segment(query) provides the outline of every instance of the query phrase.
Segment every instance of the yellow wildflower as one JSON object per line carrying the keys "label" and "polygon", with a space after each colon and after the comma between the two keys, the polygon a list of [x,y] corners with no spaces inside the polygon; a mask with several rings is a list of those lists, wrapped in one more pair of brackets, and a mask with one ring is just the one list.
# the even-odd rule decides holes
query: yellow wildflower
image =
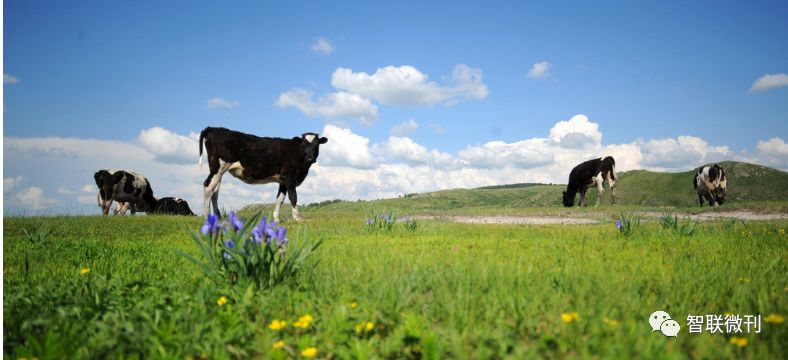
{"label": "yellow wildflower", "polygon": [[316,356],[317,354],[317,349],[314,347],[309,347],[301,351],[301,355],[306,358],[311,358]]}
{"label": "yellow wildflower", "polygon": [[570,312],[568,313],[563,313],[561,314],[561,318],[564,322],[568,324],[576,321],[580,321],[579,313],[575,312]]}
{"label": "yellow wildflower", "polygon": [[286,327],[286,322],[282,320],[274,320],[268,325],[269,329],[274,330],[280,330]]}
{"label": "yellow wildflower", "polygon": [[308,314],[302,316],[294,323],[294,327],[299,328],[305,328],[309,327],[309,326],[313,320],[312,316]]}
{"label": "yellow wildflower", "polygon": [[217,305],[222,306],[226,304],[227,304],[228,300],[225,296],[221,296],[217,301]]}
{"label": "yellow wildflower", "polygon": [[357,333],[361,333],[363,326],[362,328],[362,323],[361,325],[360,323],[355,325],[355,330]]}
{"label": "yellow wildflower", "polygon": [[617,326],[619,323],[619,321],[617,320],[605,318],[603,318],[603,323],[607,324],[613,327]]}
{"label": "yellow wildflower", "polygon": [[284,341],[280,340],[274,343],[272,347],[276,350],[279,349],[283,348],[285,344]]}
{"label": "yellow wildflower", "polygon": [[368,332],[373,330],[374,328],[374,323],[372,322],[367,322],[365,328],[366,331]]}
{"label": "yellow wildflower", "polygon": [[83,275],[85,275],[90,273],[90,269],[88,268],[83,268],[80,270],[80,274]]}
{"label": "yellow wildflower", "polygon": [[784,317],[778,314],[770,314],[763,319],[768,323],[778,324],[782,324],[784,321]]}
{"label": "yellow wildflower", "polygon": [[359,305],[355,302],[354,302],[350,303],[351,310],[352,309],[354,309]]}
{"label": "yellow wildflower", "polygon": [[785,230],[783,229],[779,229],[779,234],[781,235],[785,235]]}
{"label": "yellow wildflower", "polygon": [[739,347],[746,347],[748,344],[748,339],[744,337],[731,337],[729,342]]}

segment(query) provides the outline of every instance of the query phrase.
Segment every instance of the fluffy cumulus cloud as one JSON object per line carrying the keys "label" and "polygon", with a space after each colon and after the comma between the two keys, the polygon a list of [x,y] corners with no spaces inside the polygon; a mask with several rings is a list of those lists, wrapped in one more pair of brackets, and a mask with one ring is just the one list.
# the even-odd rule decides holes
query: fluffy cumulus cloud
{"label": "fluffy cumulus cloud", "polygon": [[777,74],[767,74],[761,77],[754,82],[749,91],[751,93],[763,92],[777,88],[782,87],[788,86],[788,76],[784,73]]}
{"label": "fluffy cumulus cloud", "polygon": [[320,163],[328,166],[351,167],[365,169],[369,169],[374,168],[379,161],[372,153],[369,139],[356,134],[349,129],[344,129],[330,124],[326,125],[322,133],[324,137],[329,139],[328,143],[320,147],[320,153],[319,157]]}
{"label": "fluffy cumulus cloud", "polygon": [[233,109],[239,105],[239,101],[232,101],[217,97],[215,97],[206,101],[206,108],[210,110],[211,109],[225,108],[226,109]]}
{"label": "fluffy cumulus cloud", "polygon": [[276,105],[281,108],[295,108],[310,117],[316,117],[334,119],[350,118],[359,120],[362,125],[371,126],[375,121],[378,115],[378,108],[368,99],[355,94],[341,91],[326,94],[315,101],[312,98],[312,93],[308,90],[296,88],[281,94],[276,101]]}
{"label": "fluffy cumulus cloud", "polygon": [[580,149],[600,145],[602,137],[598,124],[589,121],[588,117],[581,114],[573,116],[570,120],[564,121],[559,121],[551,128],[549,138],[563,147],[568,148]]}
{"label": "fluffy cumulus cloud", "polygon": [[417,122],[413,119],[410,119],[406,121],[396,125],[392,127],[390,133],[394,136],[405,136],[410,134],[416,131],[419,126]]}
{"label": "fluffy cumulus cloud", "polygon": [[757,141],[757,148],[759,151],[760,159],[764,164],[777,167],[784,170],[788,170],[788,145],[780,137],[776,137],[766,140]]}
{"label": "fluffy cumulus cloud", "polygon": [[701,164],[719,161],[730,158],[733,155],[727,146],[712,146],[706,141],[700,138],[691,136],[680,136],[677,138],[639,140],[638,145],[643,156],[642,161],[642,165],[653,169],[662,170],[683,170],[689,164]]}
{"label": "fluffy cumulus cloud", "polygon": [[[375,142],[349,129],[330,124],[325,125],[321,134],[330,140],[321,146],[319,159],[297,191],[302,204],[332,199],[372,199],[453,188],[469,188],[492,185],[528,182],[565,183],[570,169],[584,160],[610,155],[615,156],[619,172],[635,169],[686,171],[703,164],[723,160],[747,160],[786,169],[788,165],[788,145],[780,138],[758,141],[756,153],[745,159],[724,146],[714,145],[703,139],[691,136],[657,139],[640,139],[620,144],[603,144],[598,124],[582,114],[558,122],[544,136],[510,142],[494,141],[465,147],[453,154],[427,147],[406,136],[390,136]],[[67,211],[73,213],[76,208],[85,213],[99,214],[92,174],[99,168],[116,168],[137,171],[149,179],[157,197],[174,196],[186,199],[196,213],[202,213],[203,198],[202,183],[209,170],[196,166],[194,133],[185,135],[161,128],[144,129],[135,142],[53,138],[5,138],[4,209],[25,213]],[[221,207],[237,209],[247,204],[274,201],[277,185],[247,185],[226,174],[223,180],[219,201]]]}
{"label": "fluffy cumulus cloud", "polygon": [[143,129],[140,133],[137,139],[142,146],[155,156],[156,160],[160,161],[164,163],[187,164],[195,163],[199,153],[198,144],[199,133],[193,132],[186,136],[177,134],[161,127],[155,127],[147,129]]}
{"label": "fluffy cumulus cloud", "polygon": [[377,69],[375,73],[371,75],[365,72],[356,72],[347,68],[339,68],[334,71],[331,83],[335,88],[357,94],[366,98],[370,98],[387,105],[402,105],[407,106],[430,105],[441,103],[451,103],[463,98],[472,99],[484,99],[489,93],[487,87],[482,80],[482,73],[480,69],[474,69],[463,64],[455,65],[450,83],[442,85],[429,80],[428,75],[411,66],[389,66]]}
{"label": "fluffy cumulus cloud", "polygon": [[552,64],[547,61],[544,61],[533,64],[527,75],[528,78],[535,78],[533,79],[545,78],[550,75],[550,71]]}
{"label": "fluffy cumulus cloud", "polygon": [[325,55],[329,55],[334,52],[335,49],[333,45],[330,40],[322,37],[318,37],[310,46],[310,50],[318,54]]}
{"label": "fluffy cumulus cloud", "polygon": [[454,164],[454,159],[450,154],[439,151],[435,149],[430,150],[407,137],[390,136],[384,144],[373,146],[373,151],[379,154],[390,162],[403,162],[409,164],[415,164],[428,165],[439,168],[444,168]]}

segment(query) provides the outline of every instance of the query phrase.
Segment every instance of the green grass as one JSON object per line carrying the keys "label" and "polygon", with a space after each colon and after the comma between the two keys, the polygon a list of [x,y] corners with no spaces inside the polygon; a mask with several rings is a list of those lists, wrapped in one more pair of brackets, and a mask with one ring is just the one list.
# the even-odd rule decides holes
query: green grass
{"label": "green grass", "polygon": [[[338,203],[306,210],[306,224],[285,223],[291,240],[306,237],[325,241],[312,259],[317,267],[302,275],[298,284],[255,293],[242,291],[222,307],[216,301],[228,292],[204,278],[195,266],[176,253],[177,249],[200,258],[189,234],[201,226],[201,218],[151,216],[116,218],[86,217],[4,218],[4,354],[9,357],[68,358],[130,357],[135,358],[296,358],[304,348],[315,346],[320,358],[510,358],[557,357],[630,358],[785,358],[786,324],[763,323],[761,333],[745,335],[750,344],[742,349],[732,344],[726,335],[688,334],[685,321],[688,314],[787,314],[788,308],[786,221],[702,223],[694,236],[680,237],[655,222],[644,223],[624,239],[612,223],[578,226],[470,225],[422,220],[416,230],[368,231],[362,205]],[[677,339],[651,333],[646,319],[655,309],[667,311],[683,326]],[[45,244],[32,249],[30,273],[24,274],[25,229],[33,231],[46,222],[53,232]],[[308,329],[296,329],[291,325],[305,313],[315,317]],[[563,323],[561,313],[578,312],[580,322]],[[273,319],[290,323],[278,332],[267,328]],[[372,331],[356,331],[356,325],[373,322]],[[385,202],[364,204],[372,210],[383,211]],[[275,340],[285,340],[284,349],[271,350]],[[481,201],[489,195],[458,192]],[[488,191],[527,191],[540,187]],[[605,323],[603,319],[617,320],[617,327]],[[81,268],[90,268],[89,275],[80,275]]]}

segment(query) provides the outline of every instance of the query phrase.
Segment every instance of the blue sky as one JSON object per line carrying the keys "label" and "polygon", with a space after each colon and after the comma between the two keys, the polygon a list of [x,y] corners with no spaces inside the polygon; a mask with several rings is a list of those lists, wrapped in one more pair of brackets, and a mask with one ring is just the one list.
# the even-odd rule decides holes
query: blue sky
{"label": "blue sky", "polygon": [[[586,158],[616,154],[620,170],[639,168],[676,172],[723,159],[755,162],[783,169],[788,168],[788,61],[787,21],[788,5],[784,2],[567,2],[558,7],[550,2],[300,2],[4,1],[4,113],[4,210],[26,212],[86,209],[97,212],[90,174],[100,167],[131,168],[148,175],[158,196],[180,195],[201,210],[201,182],[208,170],[196,168],[196,133],[206,126],[222,126],[260,135],[290,137],[310,130],[332,135],[302,193],[302,202],[394,196],[405,193],[528,181],[564,182],[569,169]],[[251,187],[226,179],[228,189],[220,198],[229,208],[272,199],[275,186]],[[51,177],[52,168],[64,173]]]}

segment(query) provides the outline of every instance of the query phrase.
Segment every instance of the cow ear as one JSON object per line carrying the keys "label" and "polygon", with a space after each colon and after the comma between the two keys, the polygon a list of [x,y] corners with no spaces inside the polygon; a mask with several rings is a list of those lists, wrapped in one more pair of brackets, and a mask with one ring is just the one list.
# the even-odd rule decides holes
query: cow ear
{"label": "cow ear", "polygon": [[300,137],[293,137],[293,138],[292,140],[296,141],[301,142],[302,138]]}
{"label": "cow ear", "polygon": [[323,144],[327,143],[328,139],[325,137],[321,137],[319,140],[319,144]]}

